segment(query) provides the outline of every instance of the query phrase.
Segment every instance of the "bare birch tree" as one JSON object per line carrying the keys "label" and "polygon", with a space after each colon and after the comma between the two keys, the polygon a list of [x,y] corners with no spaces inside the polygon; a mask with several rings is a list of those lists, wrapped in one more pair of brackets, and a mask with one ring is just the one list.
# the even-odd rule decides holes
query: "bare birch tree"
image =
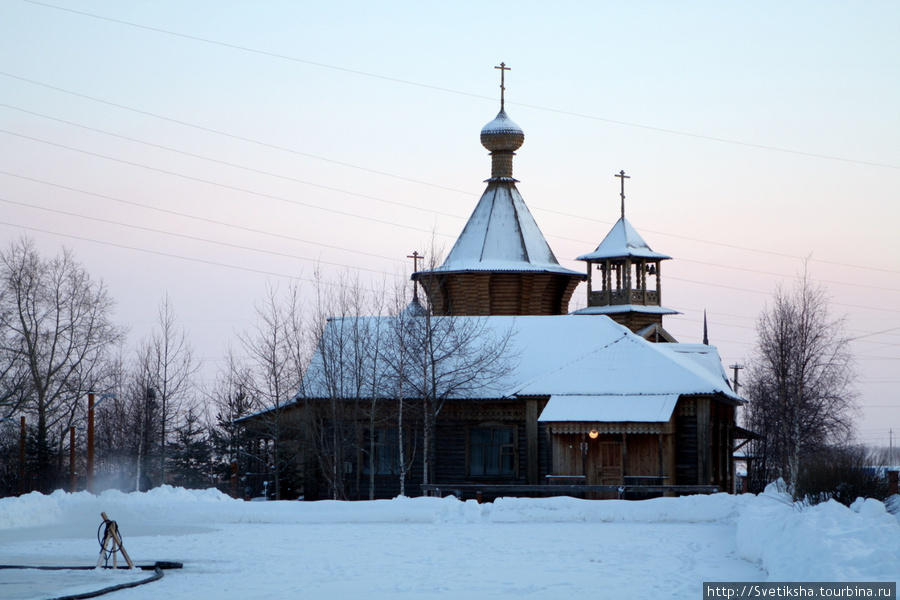
{"label": "bare birch tree", "polygon": [[177,318],[168,293],[159,306],[156,328],[147,339],[141,343],[138,353],[138,367],[143,373],[142,377],[148,389],[152,388],[158,407],[156,412],[159,422],[157,428],[159,437],[158,452],[158,462],[159,484],[167,483],[167,451],[169,443],[169,436],[181,417],[182,404],[188,400],[188,396],[193,387],[193,378],[199,367],[185,330],[177,324]]}
{"label": "bare birch tree", "polygon": [[238,339],[247,358],[248,375],[245,389],[263,406],[269,407],[265,417],[268,437],[272,444],[273,460],[273,479],[276,499],[281,499],[283,476],[290,465],[292,457],[287,454],[285,446],[290,434],[295,433],[285,420],[285,410],[291,403],[300,387],[300,379],[303,366],[296,362],[302,354],[296,349],[302,345],[302,324],[298,321],[300,308],[299,289],[293,284],[283,298],[276,287],[268,287],[265,298],[256,308],[256,322],[254,330],[241,334]]}
{"label": "bare birch tree", "polygon": [[423,483],[435,483],[436,461],[435,431],[438,417],[449,399],[476,399],[486,390],[510,373],[517,359],[512,350],[513,330],[500,331],[494,328],[486,317],[435,317],[427,310],[424,315],[409,321],[410,342],[407,348],[408,355],[406,361],[408,365],[406,381],[410,389],[410,395],[420,400],[424,420],[423,461]]}
{"label": "bare birch tree", "polygon": [[310,427],[311,442],[321,471],[333,499],[344,499],[348,497],[347,483],[348,467],[354,463],[352,454],[359,449],[359,421],[362,417],[361,403],[373,393],[368,385],[370,373],[366,367],[376,360],[369,346],[374,332],[370,327],[371,321],[362,318],[365,302],[361,286],[347,274],[335,281],[326,281],[318,270],[315,275],[316,302],[312,312],[309,328],[316,341],[315,388],[308,387],[305,380],[301,393],[311,416]]}
{"label": "bare birch tree", "polygon": [[417,418],[420,422],[425,418],[421,410],[409,416],[408,409],[414,393],[407,382],[413,378],[411,356],[414,348],[418,348],[417,335],[419,320],[425,317],[426,310],[415,294],[410,304],[399,307],[396,318],[391,321],[390,335],[383,360],[387,365],[388,375],[386,383],[388,392],[396,407],[398,450],[398,463],[400,496],[406,496],[406,482],[415,460],[415,435],[411,435],[409,443],[407,439],[408,423]]}
{"label": "bare birch tree", "polygon": [[104,397],[99,398],[94,410],[95,422],[95,491],[114,488],[124,491],[131,489],[134,481],[134,465],[137,435],[134,426],[137,422],[135,411],[139,408],[129,395],[131,381],[134,375],[128,365],[122,347],[114,359],[111,382],[109,388],[111,393]]}
{"label": "bare birch tree", "polygon": [[36,467],[44,489],[52,487],[52,454],[61,450],[62,435],[72,424],[79,409],[79,402],[89,390],[98,391],[107,369],[110,349],[122,339],[124,331],[110,321],[113,303],[102,282],[95,282],[67,249],[49,259],[40,255],[31,240],[22,238],[0,253],[0,285],[3,289],[0,327],[4,353],[9,353],[27,374],[22,391],[22,408],[35,417]]}
{"label": "bare birch tree", "polygon": [[[434,483],[436,474],[436,426],[439,415],[448,400],[476,398],[511,372],[518,358],[513,351],[514,329],[499,331],[487,317],[434,316],[430,304],[421,308],[417,302],[418,294],[414,294],[414,302],[404,310],[405,321],[402,329],[404,337],[402,347],[405,354],[403,376],[410,396],[418,399],[423,417],[423,483]],[[434,269],[440,252],[432,244],[430,263]]]}
{"label": "bare birch tree", "polygon": [[745,390],[749,403],[746,413],[748,427],[764,437],[756,446],[754,453],[762,456],[758,464],[766,479],[782,477],[793,485],[797,482],[804,460],[827,447],[846,443],[853,431],[853,419],[856,409],[853,385],[856,373],[848,339],[844,330],[844,319],[831,317],[827,289],[811,281],[805,271],[790,289],[777,288],[771,304],[760,317],[757,326],[758,340],[753,354]]}

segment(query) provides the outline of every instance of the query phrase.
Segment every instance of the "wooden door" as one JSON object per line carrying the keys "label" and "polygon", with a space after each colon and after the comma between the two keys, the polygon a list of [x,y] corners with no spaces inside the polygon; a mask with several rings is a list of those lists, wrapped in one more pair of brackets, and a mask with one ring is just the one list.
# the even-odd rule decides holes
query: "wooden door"
{"label": "wooden door", "polygon": [[600,443],[600,466],[599,464],[600,485],[621,485],[623,481],[623,468],[621,442],[609,441],[604,441]]}

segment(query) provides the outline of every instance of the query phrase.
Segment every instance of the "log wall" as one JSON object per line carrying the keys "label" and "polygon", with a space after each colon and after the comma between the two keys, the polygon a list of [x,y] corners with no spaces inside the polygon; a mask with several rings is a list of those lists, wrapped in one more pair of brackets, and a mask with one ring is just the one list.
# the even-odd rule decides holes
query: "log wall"
{"label": "log wall", "polygon": [[572,293],[584,276],[532,271],[510,272],[467,271],[454,273],[423,272],[416,275],[416,279],[424,288],[432,305],[434,315],[481,316],[495,315],[502,316],[536,315],[542,316],[567,314]]}

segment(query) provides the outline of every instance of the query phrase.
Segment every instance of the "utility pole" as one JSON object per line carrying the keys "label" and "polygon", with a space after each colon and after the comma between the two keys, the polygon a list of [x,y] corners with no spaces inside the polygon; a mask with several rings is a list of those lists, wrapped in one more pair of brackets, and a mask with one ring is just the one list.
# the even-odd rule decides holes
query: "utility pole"
{"label": "utility pole", "polygon": [[69,459],[70,479],[70,493],[75,493],[77,490],[77,486],[75,466],[75,433],[76,429],[73,425],[70,429],[70,455]]}
{"label": "utility pole", "polygon": [[94,392],[88,393],[88,407],[87,454],[86,489],[90,494],[94,492],[93,486],[94,454]]}
{"label": "utility pole", "polygon": [[20,419],[20,437],[19,460],[19,491],[20,495],[24,495],[26,486],[25,483],[25,467],[26,445],[26,417],[22,416]]}

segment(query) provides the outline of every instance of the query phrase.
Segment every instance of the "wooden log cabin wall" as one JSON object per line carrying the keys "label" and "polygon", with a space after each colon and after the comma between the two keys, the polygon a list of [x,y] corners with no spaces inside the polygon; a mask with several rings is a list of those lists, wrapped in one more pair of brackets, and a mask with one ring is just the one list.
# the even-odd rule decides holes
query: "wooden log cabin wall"
{"label": "wooden log cabin wall", "polygon": [[731,491],[733,487],[733,465],[732,450],[734,446],[735,406],[707,397],[681,398],[675,415],[676,443],[675,457],[676,463],[676,485],[718,485],[722,491]]}

